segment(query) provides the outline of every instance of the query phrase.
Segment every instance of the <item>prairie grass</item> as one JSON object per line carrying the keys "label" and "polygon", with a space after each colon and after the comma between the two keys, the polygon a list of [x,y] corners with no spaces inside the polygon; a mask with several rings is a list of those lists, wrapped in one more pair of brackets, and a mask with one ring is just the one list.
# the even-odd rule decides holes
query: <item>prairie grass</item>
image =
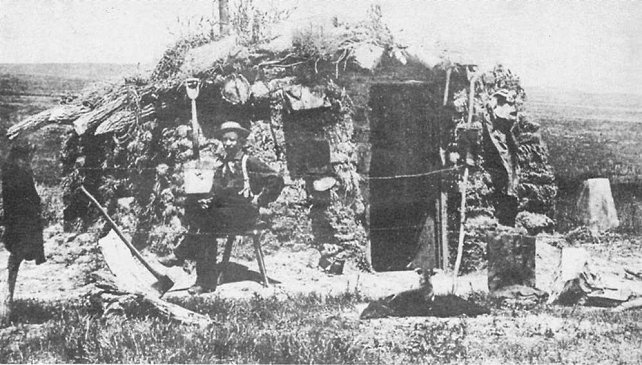
{"label": "prairie grass", "polygon": [[139,313],[125,317],[102,318],[81,299],[64,302],[19,301],[12,318],[17,325],[0,331],[0,362],[129,363],[418,363],[543,363],[564,362],[587,363],[639,363],[642,357],[639,345],[642,335],[642,314],[638,312],[615,313],[600,309],[508,304],[477,293],[471,299],[492,307],[492,315],[475,318],[459,318],[441,319],[427,317],[387,318],[365,321],[358,320],[357,306],[366,300],[359,293],[347,292],[336,296],[300,295],[283,298],[257,296],[248,300],[189,298],[179,304],[210,316],[216,323],[206,328],[183,325],[168,320]]}

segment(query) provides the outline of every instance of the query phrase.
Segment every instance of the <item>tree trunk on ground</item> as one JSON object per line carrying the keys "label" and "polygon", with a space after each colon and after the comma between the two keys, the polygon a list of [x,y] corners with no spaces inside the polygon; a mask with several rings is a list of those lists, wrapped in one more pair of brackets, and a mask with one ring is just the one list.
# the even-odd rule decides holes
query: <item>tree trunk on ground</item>
{"label": "tree trunk on ground", "polygon": [[181,322],[185,324],[196,325],[203,327],[214,323],[209,316],[194,312],[175,304],[167,302],[161,299],[145,293],[131,293],[118,286],[118,283],[110,277],[99,274],[94,274],[96,288],[90,292],[88,297],[91,303],[102,309],[104,317],[114,314],[124,315],[135,313],[137,309],[140,309],[141,304],[150,305],[155,313],[153,314],[163,316]]}
{"label": "tree trunk on ground", "polygon": [[228,0],[218,0],[219,10],[219,18],[220,32],[221,36],[225,36],[229,35],[230,31],[229,13]]}
{"label": "tree trunk on ground", "polygon": [[584,182],[582,190],[576,206],[578,219],[592,230],[605,230],[619,226],[619,222],[615,206],[610,187],[609,180],[605,178],[591,179]]}

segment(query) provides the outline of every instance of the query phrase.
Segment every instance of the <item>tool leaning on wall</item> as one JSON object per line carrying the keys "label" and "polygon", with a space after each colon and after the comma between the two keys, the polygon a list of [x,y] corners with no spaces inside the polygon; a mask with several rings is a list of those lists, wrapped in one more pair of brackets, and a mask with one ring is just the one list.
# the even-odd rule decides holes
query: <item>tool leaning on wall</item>
{"label": "tool leaning on wall", "polygon": [[[463,254],[463,245],[465,236],[466,206],[466,196],[468,185],[469,168],[467,163],[465,163],[460,186],[461,197],[460,210],[459,235],[458,240],[457,254],[453,276],[453,282],[451,292],[454,293],[456,289],[457,278],[461,263]],[[468,79],[470,83],[469,90],[468,113],[467,125],[471,126],[472,124],[474,107],[475,93],[475,86],[479,76],[476,65],[469,65],[466,70]],[[464,156],[465,160],[468,160],[468,156]]]}

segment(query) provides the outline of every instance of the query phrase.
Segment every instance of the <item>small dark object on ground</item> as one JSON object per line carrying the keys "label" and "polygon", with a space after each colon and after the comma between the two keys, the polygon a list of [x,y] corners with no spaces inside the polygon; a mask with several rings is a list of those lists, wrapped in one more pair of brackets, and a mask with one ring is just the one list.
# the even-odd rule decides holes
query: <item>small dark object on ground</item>
{"label": "small dark object on ground", "polygon": [[465,315],[469,317],[473,317],[484,314],[491,314],[488,308],[451,294],[440,296],[435,296],[432,302],[427,302],[420,291],[408,291],[403,296],[398,294],[370,303],[363,311],[360,316],[360,319],[367,319],[391,317],[430,316],[445,318]]}

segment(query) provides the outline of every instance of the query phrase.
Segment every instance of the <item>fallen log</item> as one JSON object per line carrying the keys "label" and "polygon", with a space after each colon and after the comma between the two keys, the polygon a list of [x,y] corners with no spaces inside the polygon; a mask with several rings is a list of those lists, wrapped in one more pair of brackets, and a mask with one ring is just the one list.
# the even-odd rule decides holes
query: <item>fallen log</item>
{"label": "fallen log", "polygon": [[204,315],[194,312],[175,304],[170,303],[143,292],[132,293],[120,287],[116,281],[105,275],[94,274],[95,284],[95,289],[88,294],[89,301],[95,308],[99,308],[104,316],[141,313],[152,312],[152,314],[163,316],[180,322],[186,324],[202,326],[203,327],[214,323],[209,316]]}
{"label": "fallen log", "polygon": [[54,124],[69,125],[74,121],[84,114],[92,110],[82,105],[63,105],[39,113],[29,117],[9,128],[6,135],[11,140],[16,138],[24,133],[34,131],[48,124]]}

